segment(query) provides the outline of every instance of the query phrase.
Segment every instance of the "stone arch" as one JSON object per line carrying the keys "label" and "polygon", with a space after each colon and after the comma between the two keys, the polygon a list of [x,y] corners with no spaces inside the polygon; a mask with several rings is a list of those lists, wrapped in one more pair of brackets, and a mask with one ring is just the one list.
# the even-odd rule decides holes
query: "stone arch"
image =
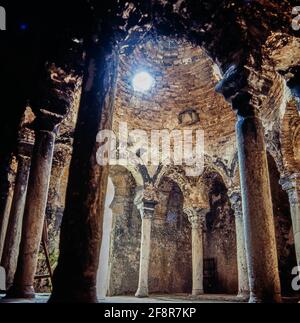
{"label": "stone arch", "polygon": [[190,177],[186,175],[184,166],[172,166],[164,166],[155,178],[155,187],[157,188],[160,184],[163,179],[167,178],[175,182],[183,193],[185,206],[201,208],[207,209],[208,205],[208,201],[207,197],[205,184],[202,180],[202,176],[194,177]]}
{"label": "stone arch", "polygon": [[154,180],[154,184],[155,188],[158,188],[164,178],[168,178],[176,183],[183,193],[186,191],[186,188],[188,184],[188,179],[186,176],[185,171],[183,166],[164,165],[155,176]]}
{"label": "stone arch", "polygon": [[300,117],[296,120],[295,121],[295,129],[294,134],[292,138],[292,142],[294,150],[294,157],[295,161],[298,171],[300,170]]}
{"label": "stone arch", "polygon": [[292,174],[300,170],[299,144],[300,120],[300,118],[297,110],[297,106],[295,100],[292,100],[287,103],[286,111],[281,124],[281,135],[280,139],[283,158],[284,170],[287,175]]}
{"label": "stone arch", "polygon": [[204,178],[211,173],[215,173],[219,175],[222,179],[222,181],[227,185],[225,186],[229,186],[231,181],[231,178],[229,174],[228,175],[229,171],[228,168],[226,171],[224,163],[223,165],[222,163],[222,167],[213,162],[212,158],[208,157],[206,157],[206,162],[203,174],[202,173],[202,178]]}
{"label": "stone arch", "polygon": [[267,153],[271,155],[282,177],[284,176],[284,164],[283,159],[282,150],[279,146],[278,148],[278,144],[272,140],[270,140],[267,144]]}

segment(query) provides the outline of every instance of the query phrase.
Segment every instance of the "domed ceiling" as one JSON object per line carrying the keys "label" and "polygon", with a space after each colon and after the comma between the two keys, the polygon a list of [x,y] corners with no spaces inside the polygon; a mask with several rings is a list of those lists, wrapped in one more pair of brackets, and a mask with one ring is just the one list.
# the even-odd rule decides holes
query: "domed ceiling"
{"label": "domed ceiling", "polygon": [[[212,156],[221,151],[230,155],[235,151],[235,125],[236,117],[229,104],[226,103],[223,97],[215,92],[215,87],[220,77],[219,70],[202,49],[183,39],[178,39],[161,36],[146,39],[135,48],[131,55],[120,55],[119,76],[117,90],[114,123],[114,128],[118,127],[119,122],[128,122],[129,129],[153,130],[203,129],[205,136],[206,153]],[[138,72],[148,72],[154,79],[154,84],[149,91],[141,92],[135,91],[132,80]]]}

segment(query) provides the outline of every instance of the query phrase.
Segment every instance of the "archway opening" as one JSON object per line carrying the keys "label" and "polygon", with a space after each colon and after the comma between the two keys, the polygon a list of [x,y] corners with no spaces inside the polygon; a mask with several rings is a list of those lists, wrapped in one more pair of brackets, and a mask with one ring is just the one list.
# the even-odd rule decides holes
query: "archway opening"
{"label": "archway opening", "polygon": [[210,210],[206,217],[206,223],[204,245],[204,288],[207,293],[236,294],[238,289],[237,251],[235,221],[234,213],[230,206],[230,202],[227,193],[227,189],[220,175],[214,172],[205,173],[205,180],[209,189]]}

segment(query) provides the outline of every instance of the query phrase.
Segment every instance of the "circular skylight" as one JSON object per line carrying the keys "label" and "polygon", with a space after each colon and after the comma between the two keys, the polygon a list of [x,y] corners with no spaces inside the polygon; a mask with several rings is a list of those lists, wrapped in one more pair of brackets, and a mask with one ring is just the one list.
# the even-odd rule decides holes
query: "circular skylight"
{"label": "circular skylight", "polygon": [[147,72],[139,72],[134,76],[132,84],[135,91],[142,92],[146,92],[150,90],[154,84],[155,82],[153,77]]}

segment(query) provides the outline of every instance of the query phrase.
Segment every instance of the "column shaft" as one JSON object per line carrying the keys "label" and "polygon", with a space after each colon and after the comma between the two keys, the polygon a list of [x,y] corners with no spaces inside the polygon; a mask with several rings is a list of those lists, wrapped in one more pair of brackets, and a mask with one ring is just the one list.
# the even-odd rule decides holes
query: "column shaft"
{"label": "column shaft", "polygon": [[192,257],[193,287],[192,292],[193,296],[200,295],[204,293],[203,281],[204,275],[204,260],[203,237],[203,229],[205,221],[205,217],[208,210],[206,209],[192,207],[184,207],[184,213],[187,214],[189,220],[192,226]]}
{"label": "column shaft", "polygon": [[193,273],[193,289],[192,294],[195,296],[199,295],[204,293],[203,284],[203,270],[204,272],[203,264],[204,262],[203,257],[204,259],[203,252],[203,238],[202,227],[197,226],[192,228],[192,259],[193,265],[192,263]]}
{"label": "column shaft", "polygon": [[14,192],[14,191],[13,187],[10,187],[9,190],[7,197],[4,211],[0,222],[0,259],[2,258],[4,247],[7,231],[8,227],[9,219],[12,203]]}
{"label": "column shaft", "polygon": [[300,266],[300,203],[294,204],[291,203],[291,213],[293,225],[294,239],[295,244],[296,256],[298,266]]}
{"label": "column shaft", "polygon": [[1,264],[6,270],[6,282],[7,288],[10,288],[13,282],[15,272],[16,272],[18,256],[19,254],[19,244],[20,246],[22,227],[24,210],[25,206],[27,190],[31,161],[30,157],[19,155],[18,158],[18,171],[16,180],[15,189],[10,216],[6,238],[2,259]]}
{"label": "column shaft", "polygon": [[296,173],[292,175],[282,179],[281,182],[284,190],[288,193],[290,205],[291,215],[293,227],[294,240],[295,244],[296,256],[298,266],[300,266],[300,174]]}
{"label": "column shaft", "polygon": [[150,259],[151,241],[151,231],[152,219],[149,217],[143,217],[142,220],[141,244],[140,257],[139,282],[138,289],[138,290],[136,294],[136,297],[148,297],[149,293],[148,288],[149,266]]}
{"label": "column shaft", "polygon": [[238,297],[245,298],[249,299],[249,293],[250,295],[249,286],[249,281],[247,263],[245,236],[244,224],[243,217],[241,196],[240,193],[240,188],[238,191],[231,193],[229,197],[231,202],[231,206],[234,211],[235,215],[236,238],[237,254],[238,278]]}
{"label": "column shaft", "polygon": [[8,297],[21,298],[34,298],[35,294],[33,286],[37,265],[40,246],[45,218],[46,207],[52,162],[55,138],[55,133],[43,130],[38,132],[34,149],[31,168],[24,214],[22,235],[17,269],[12,288],[8,291]]}
{"label": "column shaft", "polygon": [[2,257],[7,231],[11,209],[14,192],[14,185],[15,177],[13,173],[17,169],[17,165],[14,157],[10,165],[10,172],[8,175],[9,188],[5,206],[3,214],[0,217],[0,262]]}
{"label": "column shaft", "polygon": [[86,55],[82,91],[77,123],[74,136],[74,147],[70,169],[65,209],[61,227],[60,242],[60,253],[58,263],[54,273],[53,282],[53,290],[50,303],[67,302],[97,303],[97,274],[98,270],[102,237],[104,207],[109,171],[109,166],[97,162],[97,153],[101,144],[96,140],[100,130],[107,130],[112,129],[112,123],[117,76],[118,58],[108,39],[97,39],[93,36],[93,40],[85,41]]}
{"label": "column shaft", "polygon": [[281,302],[280,286],[274,222],[273,215],[267,159],[263,130],[261,122],[259,118],[254,116],[240,118],[237,124],[237,137],[240,168],[241,185],[246,243],[250,291],[250,302]]}
{"label": "column shaft", "polygon": [[235,217],[236,229],[237,252],[238,275],[239,288],[238,293],[238,297],[242,297],[249,298],[249,284],[248,271],[247,264],[246,249],[245,242],[244,225],[242,217]]}

